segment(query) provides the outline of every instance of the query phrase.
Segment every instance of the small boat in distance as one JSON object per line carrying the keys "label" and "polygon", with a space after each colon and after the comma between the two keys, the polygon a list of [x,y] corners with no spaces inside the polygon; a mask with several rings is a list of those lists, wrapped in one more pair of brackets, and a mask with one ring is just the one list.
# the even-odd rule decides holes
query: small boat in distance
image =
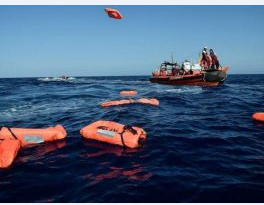
{"label": "small boat in distance", "polygon": [[152,73],[152,77],[148,80],[153,83],[156,83],[170,85],[217,85],[221,83],[223,83],[227,76],[227,70],[230,68],[226,67],[228,66],[220,67],[217,69],[203,69],[198,63],[196,64],[191,65],[190,61],[185,60],[185,62],[180,66],[179,64],[165,61],[165,62],[161,64],[160,69]]}
{"label": "small boat in distance", "polygon": [[36,80],[49,82],[52,81],[58,81],[69,82],[76,79],[77,78],[66,76],[62,76],[58,77],[51,77],[39,78]]}

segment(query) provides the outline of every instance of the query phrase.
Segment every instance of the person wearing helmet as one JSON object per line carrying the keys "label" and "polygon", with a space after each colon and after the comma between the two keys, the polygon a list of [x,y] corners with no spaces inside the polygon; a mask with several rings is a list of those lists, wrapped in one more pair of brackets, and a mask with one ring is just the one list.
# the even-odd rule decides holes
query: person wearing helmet
{"label": "person wearing helmet", "polygon": [[204,47],[203,49],[203,53],[205,50],[206,54],[208,52],[208,48],[206,47]]}
{"label": "person wearing helmet", "polygon": [[218,59],[216,55],[213,50],[214,49],[210,49],[210,56],[212,60],[212,63],[211,68],[214,69],[219,69],[220,64]]}

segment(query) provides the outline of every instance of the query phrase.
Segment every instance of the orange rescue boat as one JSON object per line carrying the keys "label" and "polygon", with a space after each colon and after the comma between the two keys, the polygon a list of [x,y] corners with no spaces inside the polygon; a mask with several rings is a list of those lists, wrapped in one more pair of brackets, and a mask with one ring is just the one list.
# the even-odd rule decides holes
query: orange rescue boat
{"label": "orange rescue boat", "polygon": [[172,63],[164,61],[166,62],[162,63],[159,70],[152,73],[152,77],[149,78],[150,82],[168,85],[215,85],[222,84],[225,80],[227,77],[227,72],[229,68],[228,66],[221,67],[217,69],[209,69],[205,70],[201,68],[199,69],[201,70],[192,70],[191,66],[189,62],[185,62],[187,71],[183,71],[183,69],[180,69],[178,64],[176,63]]}

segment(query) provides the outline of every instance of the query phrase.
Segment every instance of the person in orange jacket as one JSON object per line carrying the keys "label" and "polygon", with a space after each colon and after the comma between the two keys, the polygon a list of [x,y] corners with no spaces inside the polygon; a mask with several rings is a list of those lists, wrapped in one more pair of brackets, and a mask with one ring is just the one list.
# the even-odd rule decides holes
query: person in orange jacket
{"label": "person in orange jacket", "polygon": [[208,55],[207,51],[207,47],[204,47],[204,48],[202,52],[202,58],[200,62],[200,65],[205,69],[206,69],[210,68],[211,64],[211,59],[210,55]]}

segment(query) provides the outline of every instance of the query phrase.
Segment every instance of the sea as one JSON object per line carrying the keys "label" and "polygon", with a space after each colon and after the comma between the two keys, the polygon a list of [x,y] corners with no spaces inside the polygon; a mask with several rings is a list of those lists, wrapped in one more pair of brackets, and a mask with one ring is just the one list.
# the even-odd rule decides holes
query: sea
{"label": "sea", "polygon": [[[22,147],[10,168],[0,170],[0,202],[134,202],[264,202],[264,124],[252,122],[252,114],[256,112],[264,112],[264,75],[229,75],[225,83],[218,86],[172,86],[149,83],[149,76],[99,77],[80,77],[67,81],[50,80],[39,78],[18,78],[0,79],[0,127],[43,128],[60,124],[67,130],[67,138],[63,140]],[[131,125],[143,128],[147,134],[147,140],[140,149],[129,149],[85,139],[80,136],[80,129],[98,120],[105,120],[112,121],[126,125]],[[140,104],[133,104],[104,108],[100,106],[102,102],[129,98],[119,94],[123,90],[137,90],[138,94],[131,99],[147,98],[157,98],[161,105],[155,106]]]}

